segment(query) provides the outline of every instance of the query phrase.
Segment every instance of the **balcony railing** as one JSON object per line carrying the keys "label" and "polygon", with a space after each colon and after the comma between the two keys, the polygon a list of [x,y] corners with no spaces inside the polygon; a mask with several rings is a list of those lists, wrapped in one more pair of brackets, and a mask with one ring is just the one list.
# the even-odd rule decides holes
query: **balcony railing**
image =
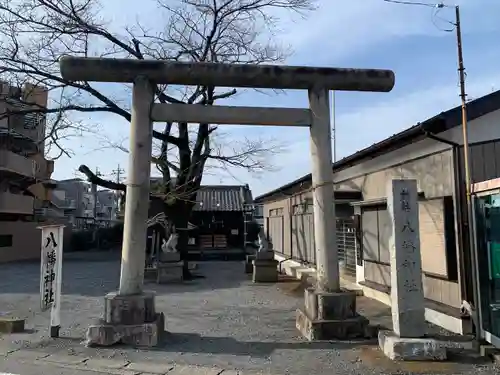
{"label": "balcony railing", "polygon": [[68,209],[75,209],[77,208],[76,201],[75,199],[65,199],[63,203],[61,208]]}
{"label": "balcony railing", "polygon": [[19,214],[26,215],[33,215],[34,211],[34,198],[29,196],[23,195],[14,194],[6,192],[0,192],[0,212],[3,213]]}
{"label": "balcony railing", "polygon": [[18,174],[23,176],[30,177],[34,178],[36,174],[36,164],[34,160],[30,159],[7,150],[0,150],[0,170],[6,171]]}

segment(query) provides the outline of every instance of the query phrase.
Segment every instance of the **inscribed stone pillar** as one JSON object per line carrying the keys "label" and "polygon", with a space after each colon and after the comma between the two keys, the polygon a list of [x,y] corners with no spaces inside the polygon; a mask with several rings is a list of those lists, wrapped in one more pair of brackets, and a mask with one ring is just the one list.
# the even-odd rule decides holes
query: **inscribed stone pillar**
{"label": "inscribed stone pillar", "polygon": [[389,245],[390,250],[391,282],[391,302],[393,325],[395,334],[401,337],[408,338],[424,337],[425,331],[425,315],[419,232],[418,197],[417,180],[401,179],[395,179],[389,182],[387,190],[387,205],[392,224],[392,233]]}

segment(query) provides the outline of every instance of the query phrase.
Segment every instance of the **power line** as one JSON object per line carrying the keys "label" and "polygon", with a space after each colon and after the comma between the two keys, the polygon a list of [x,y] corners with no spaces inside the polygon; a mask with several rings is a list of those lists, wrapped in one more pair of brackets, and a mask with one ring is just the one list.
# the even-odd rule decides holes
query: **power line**
{"label": "power line", "polygon": [[399,0],[382,0],[385,2],[399,4],[408,5],[412,5],[425,6],[434,8],[438,8],[449,7],[443,3],[430,3],[418,2]]}

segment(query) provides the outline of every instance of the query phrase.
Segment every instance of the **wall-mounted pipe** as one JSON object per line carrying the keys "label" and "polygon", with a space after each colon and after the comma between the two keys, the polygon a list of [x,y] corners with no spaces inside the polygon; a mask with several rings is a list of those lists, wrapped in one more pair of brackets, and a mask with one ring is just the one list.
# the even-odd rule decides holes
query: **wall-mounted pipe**
{"label": "wall-mounted pipe", "polygon": [[[455,142],[438,136],[428,131],[422,126],[420,127],[427,138],[452,146],[453,160],[454,185],[456,210],[457,213],[456,218],[457,222],[459,243],[458,244],[460,252],[459,260],[460,274],[460,283],[461,295],[466,302],[473,301],[477,304],[478,298],[476,281],[473,270],[471,248],[467,253],[466,249],[470,247],[470,239],[467,237],[471,235],[470,226],[464,222],[463,202],[466,198],[465,193],[461,185],[462,179],[461,166],[459,152],[460,144]],[[472,275],[473,284],[467,283],[467,274]],[[478,322],[473,321],[477,332]]]}

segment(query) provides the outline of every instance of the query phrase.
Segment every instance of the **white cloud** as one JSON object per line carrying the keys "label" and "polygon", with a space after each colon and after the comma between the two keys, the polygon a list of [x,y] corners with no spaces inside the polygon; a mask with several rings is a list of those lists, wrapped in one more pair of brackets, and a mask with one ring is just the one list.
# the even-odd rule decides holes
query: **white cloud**
{"label": "white cloud", "polygon": [[[292,44],[297,54],[295,60],[300,64],[320,63],[325,56],[331,61],[350,60],[361,51],[372,51],[380,56],[379,45],[385,45],[388,51],[382,55],[390,62],[399,51],[390,48],[390,43],[409,36],[450,36],[433,26],[430,9],[387,4],[380,0],[319,0],[320,9],[305,20],[294,18],[282,23],[284,31],[279,37]],[[421,81],[418,87],[396,89],[393,93],[385,95],[375,95],[368,105],[360,108],[355,102],[350,103],[349,113],[343,107],[337,116],[338,139],[338,156],[343,157],[383,139],[458,103],[458,90],[455,84],[434,86],[436,73],[429,70],[422,74],[426,67],[421,67],[414,73]],[[233,170],[230,175],[205,176],[204,183],[235,183],[234,176],[238,182],[250,184],[256,195],[287,183],[309,172],[310,166],[308,129],[262,130],[262,135],[277,134],[289,145],[289,151],[279,156],[276,163],[282,170],[256,177],[241,170]],[[137,13],[151,28],[162,24],[162,16],[156,11],[155,0],[141,2],[139,13],[136,3],[129,0],[105,0],[102,16],[111,19],[115,27],[135,22]],[[495,15],[500,14],[500,0],[460,0],[465,35],[499,27]],[[93,155],[91,161],[85,150],[78,150],[78,155],[72,160],[56,162],[56,177],[65,177],[82,162],[100,166],[105,172],[115,168],[117,163],[126,166],[127,155],[114,151]],[[471,97],[477,97],[489,92],[493,85],[500,90],[500,75],[489,76],[481,70],[488,60],[484,53],[480,56],[470,56],[471,64],[475,60],[481,62],[474,73],[482,76],[471,78],[467,88]],[[292,94],[287,96],[254,99],[253,95],[247,95],[228,104],[267,105],[299,106],[306,102],[306,95]],[[121,123],[112,124],[118,119],[104,118],[107,133],[121,132],[123,128]],[[417,47],[418,53],[425,53],[425,48]],[[369,59],[362,62],[371,65]],[[248,132],[258,133],[254,128]],[[277,13],[287,17],[288,13]]]}
{"label": "white cloud", "polygon": [[[439,86],[430,86],[424,89],[398,96],[394,96],[389,100],[365,107],[353,112],[340,115],[336,118],[337,134],[338,159],[342,158],[402,131],[441,112],[459,105],[458,89],[455,85]],[[280,172],[266,174],[258,181],[252,181],[252,187],[256,195],[261,194],[290,182],[310,172],[311,168],[307,133],[291,139],[292,145],[287,152],[282,154],[278,159],[277,166],[281,168]],[[477,98],[492,92],[492,86],[500,87],[500,74],[479,77],[468,82],[467,91],[471,99]]]}
{"label": "white cloud", "polygon": [[[375,45],[410,36],[447,36],[437,27],[446,28],[452,27],[441,19],[453,20],[455,16],[453,9],[443,9],[438,15],[442,19],[433,17],[434,9],[430,8],[387,3],[382,0],[318,0],[319,10],[309,15],[307,19],[293,19],[283,22],[283,27],[286,31],[283,36],[285,41],[293,45],[296,51],[304,50],[315,51],[315,55],[320,54],[327,54],[332,61],[344,59],[368,47],[373,48]],[[462,7],[461,15],[464,33],[474,33],[498,28],[497,16],[500,12],[500,2],[493,0],[459,0],[455,2]]]}

